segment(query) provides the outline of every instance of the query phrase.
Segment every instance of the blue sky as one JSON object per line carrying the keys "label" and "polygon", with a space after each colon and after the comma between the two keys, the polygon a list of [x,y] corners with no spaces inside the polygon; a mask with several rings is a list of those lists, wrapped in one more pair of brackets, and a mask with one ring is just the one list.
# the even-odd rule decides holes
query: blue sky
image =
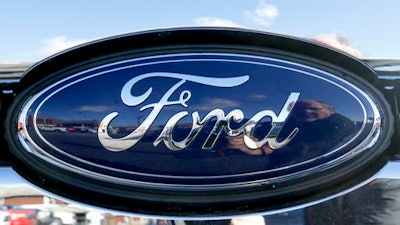
{"label": "blue sky", "polygon": [[400,59],[400,0],[339,0],[333,1],[309,0],[298,1],[288,0],[204,0],[200,1],[188,0],[118,0],[108,1],[96,0],[42,1],[18,0],[8,1],[0,0],[0,63],[6,63],[28,61],[37,61],[66,48],[84,42],[113,35],[149,29],[183,26],[236,26],[303,37],[310,38],[323,37],[344,37],[361,53],[363,58],[395,58]]}
{"label": "blue sky", "polygon": [[26,183],[23,179],[19,177],[15,171],[9,168],[4,168],[0,167],[0,187],[22,185]]}

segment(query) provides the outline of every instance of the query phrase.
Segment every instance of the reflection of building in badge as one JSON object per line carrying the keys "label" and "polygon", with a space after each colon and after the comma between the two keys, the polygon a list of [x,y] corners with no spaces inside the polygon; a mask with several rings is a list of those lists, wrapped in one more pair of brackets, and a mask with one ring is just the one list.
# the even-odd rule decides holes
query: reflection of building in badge
{"label": "reflection of building in badge", "polygon": [[47,117],[39,117],[36,119],[36,123],[38,124],[49,125],[57,125],[61,123],[61,120],[59,119]]}

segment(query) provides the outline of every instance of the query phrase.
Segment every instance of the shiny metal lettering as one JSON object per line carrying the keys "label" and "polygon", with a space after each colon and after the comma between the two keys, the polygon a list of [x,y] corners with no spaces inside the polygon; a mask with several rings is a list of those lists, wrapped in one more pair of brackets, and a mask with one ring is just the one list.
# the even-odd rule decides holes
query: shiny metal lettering
{"label": "shiny metal lettering", "polygon": [[[262,146],[268,143],[269,147],[273,149],[279,149],[286,145],[297,134],[297,129],[294,129],[290,135],[282,141],[278,142],[276,139],[290,113],[300,94],[295,92],[290,94],[278,116],[272,110],[265,110],[261,111],[256,114],[240,128],[236,129],[231,129],[231,121],[238,123],[244,119],[244,113],[239,109],[234,109],[225,116],[225,112],[221,109],[215,109],[209,112],[202,120],[198,112],[192,112],[192,126],[190,131],[186,138],[180,141],[175,141],[172,136],[172,130],[179,121],[190,113],[187,111],[183,111],[176,114],[171,117],[166,124],[158,137],[153,143],[155,147],[162,141],[170,150],[177,151],[186,148],[195,138],[207,121],[215,117],[216,121],[212,130],[203,145],[203,149],[212,149],[216,141],[223,130],[230,136],[237,136],[243,134],[248,137],[244,141],[247,146]],[[189,107],[187,103],[191,97],[192,93],[188,90],[182,91],[178,100],[172,101],[169,99],[175,91],[183,84],[188,81],[210,86],[219,87],[233,87],[241,85],[248,81],[249,76],[242,76],[226,78],[216,78],[190,75],[173,73],[148,73],[136,77],[128,81],[123,87],[121,93],[121,100],[128,106],[136,106],[144,102],[152,94],[152,88],[150,88],[143,94],[139,96],[132,96],[131,91],[137,82],[144,79],[158,77],[164,77],[177,79],[181,80],[170,88],[162,97],[159,102],[148,104],[139,109],[142,111],[153,108],[146,118],[135,130],[125,137],[119,138],[110,137],[108,133],[107,128],[112,120],[118,116],[118,112],[112,112],[103,118],[98,129],[98,137],[101,144],[107,149],[114,152],[125,151],[138,143],[152,125],[164,106],[175,105],[181,105],[186,108]],[[260,140],[254,140],[253,135],[255,127],[260,120],[266,117],[270,117],[272,127],[265,137]]]}

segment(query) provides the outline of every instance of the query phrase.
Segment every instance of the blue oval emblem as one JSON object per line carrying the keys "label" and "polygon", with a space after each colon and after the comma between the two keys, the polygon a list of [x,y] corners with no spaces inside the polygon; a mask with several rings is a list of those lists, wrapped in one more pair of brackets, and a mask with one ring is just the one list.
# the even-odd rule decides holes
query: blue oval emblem
{"label": "blue oval emblem", "polygon": [[393,132],[391,111],[380,92],[373,84],[377,75],[360,61],[310,42],[290,37],[232,29],[204,29],[174,29],[123,35],[87,44],[47,59],[28,70],[19,85],[24,91],[18,92],[6,121],[6,134],[10,150],[15,157],[14,167],[26,179],[49,191],[77,201],[114,209],[144,214],[195,217],[229,215],[269,211],[311,202],[348,189],[368,179],[386,163],[386,150]]}
{"label": "blue oval emblem", "polygon": [[78,172],[83,169],[88,176],[106,179],[111,182],[121,182],[134,184],[143,183],[176,186],[184,185],[193,188],[212,188],[240,183],[275,182],[319,172],[342,163],[368,149],[370,142],[379,137],[380,119],[379,111],[367,94],[347,81],[322,70],[301,64],[278,59],[240,54],[223,54],[215,53],[201,54],[174,54],[120,61],[88,69],[58,81],[34,96],[24,107],[19,121],[22,126],[21,141],[30,143],[36,152],[51,162]]}

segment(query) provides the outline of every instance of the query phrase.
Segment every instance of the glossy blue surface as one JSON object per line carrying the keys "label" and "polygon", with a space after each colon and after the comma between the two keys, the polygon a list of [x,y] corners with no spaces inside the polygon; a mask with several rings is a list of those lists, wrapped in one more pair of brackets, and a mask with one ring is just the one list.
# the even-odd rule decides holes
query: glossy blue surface
{"label": "glossy blue surface", "polygon": [[[273,182],[311,174],[336,166],[369,149],[363,141],[371,138],[380,119],[370,97],[360,89],[334,74],[306,65],[273,58],[234,54],[205,53],[201,54],[189,53],[142,58],[122,61],[95,67],[64,78],[35,95],[26,105],[22,122],[34,151],[53,164],[66,167],[73,172],[86,173],[90,176],[100,175],[115,181],[180,185],[217,185],[231,183]],[[287,109],[288,115],[275,135],[275,141],[281,142],[297,129],[292,140],[275,150],[271,143],[251,148],[251,141],[244,145],[244,125],[256,114],[267,110],[278,115]],[[222,127],[210,148],[204,148],[210,133],[216,126],[214,116],[205,122],[196,136],[178,150],[167,147],[163,140],[155,142],[164,130],[176,142],[185,140],[193,126],[192,115],[197,113],[202,121],[212,110],[220,109],[227,120],[220,123]],[[249,139],[255,142],[271,135],[270,131],[276,126],[271,116],[265,116],[255,124]],[[129,147],[106,148],[99,133],[105,133],[117,143],[130,135],[140,127],[143,131]],[[120,93],[129,80],[148,75],[150,76],[139,80],[131,87],[129,96],[141,96],[152,87],[152,92],[137,105],[130,105],[123,101],[124,95]],[[201,79],[218,78],[218,85],[179,78],[188,75]],[[239,123],[228,117],[229,113],[239,109],[245,117]],[[172,129],[164,129],[169,120],[179,113],[183,113]],[[118,113],[105,128],[101,122],[111,113]],[[300,94],[294,105],[287,102],[292,93]],[[156,103],[160,103],[167,96],[166,102],[156,114]],[[235,135],[228,135],[234,129],[243,131]],[[230,79],[238,83],[226,84]],[[150,77],[151,73],[164,74]],[[151,114],[155,115],[154,120],[150,119]],[[170,74],[180,74],[176,78]]]}

